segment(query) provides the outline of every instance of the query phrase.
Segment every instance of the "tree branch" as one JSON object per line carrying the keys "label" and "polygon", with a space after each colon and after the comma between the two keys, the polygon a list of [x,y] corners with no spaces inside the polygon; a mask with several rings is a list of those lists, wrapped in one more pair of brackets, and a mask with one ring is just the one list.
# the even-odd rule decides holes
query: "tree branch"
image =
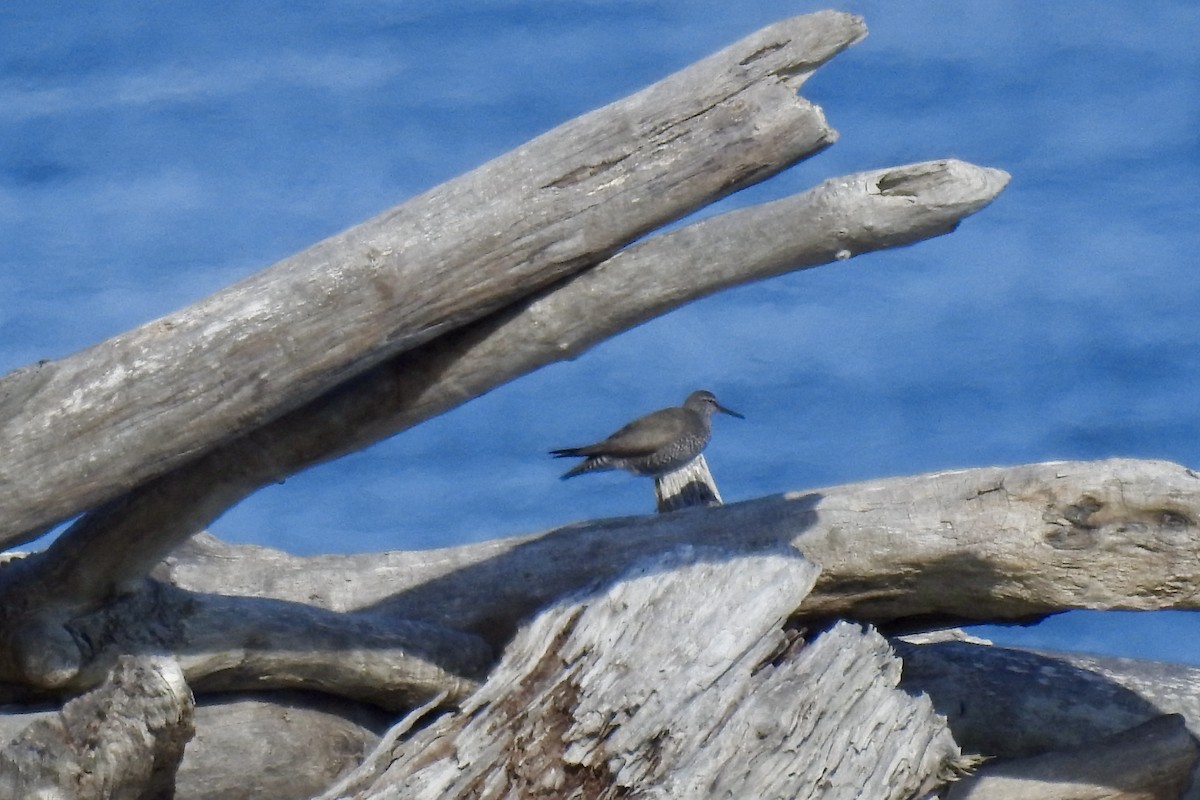
{"label": "tree branch", "polygon": [[339,389],[134,491],[80,520],[42,556],[26,561],[24,577],[9,576],[8,583],[25,601],[84,607],[101,601],[122,583],[140,578],[175,547],[247,495],[310,465],[360,448],[412,426],[547,363],[570,358],[611,335],[699,297],[733,285],[834,261],[852,254],[907,244],[953,230],[962,218],[986,206],[1006,186],[1007,174],[955,161],[936,161],[861,173],[834,180],[796,196],[714,217],[639,243],[531,301],[503,311],[385,363]]}

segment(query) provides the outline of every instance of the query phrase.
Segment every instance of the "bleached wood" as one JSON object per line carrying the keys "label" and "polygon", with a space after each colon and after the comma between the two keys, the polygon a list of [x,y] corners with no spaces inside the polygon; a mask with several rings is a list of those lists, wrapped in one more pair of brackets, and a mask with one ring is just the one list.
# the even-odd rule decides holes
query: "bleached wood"
{"label": "bleached wood", "polygon": [[968,620],[1021,619],[1075,608],[1200,609],[1200,562],[1193,557],[1200,542],[1200,478],[1190,470],[1170,462],[1112,459],[953,471],[796,492],[712,508],[576,524],[538,534],[430,551],[300,558],[263,548],[231,548],[203,538],[166,561],[157,575],[197,591],[226,590],[307,601],[341,610],[366,607],[480,633],[494,642],[504,641],[520,618],[598,577],[617,574],[635,561],[683,543],[731,548],[746,553],[788,542],[822,567],[822,576],[801,611],[811,617],[847,616],[874,622],[954,618]]}
{"label": "bleached wood", "polygon": [[67,703],[58,714],[32,722],[0,751],[0,797],[87,800],[128,800],[168,796],[186,743],[192,734],[192,698],[179,668],[170,657],[152,656],[140,658],[126,657],[120,659],[106,681],[89,693]]}
{"label": "bleached wood", "polygon": [[318,796],[314,796],[313,800],[335,800],[368,790],[391,764],[395,750],[403,738],[407,736],[414,726],[422,722],[447,699],[447,694],[443,692],[408,713],[398,722],[386,731],[386,735],[380,738],[376,746],[363,760],[334,783],[330,785]]}
{"label": "bleached wood", "polygon": [[[371,708],[309,693],[275,691],[256,695],[226,695],[221,700],[199,701],[194,708],[195,735],[187,742],[176,776],[174,800],[290,800],[314,796],[342,773],[354,769],[379,740],[379,733],[387,728],[387,717]],[[53,724],[60,713],[57,709],[25,713],[0,713],[0,742],[9,742],[31,724]],[[4,794],[5,800],[30,800],[21,796]]]}
{"label": "bleached wood", "polygon": [[[252,594],[286,600],[210,597],[137,581],[171,547],[261,484],[397,431],[548,361],[573,355],[606,335],[724,286],[945,232],[1001,191],[1008,175],[947,160],[878,171],[828,183],[797,198],[708,220],[606,256],[641,233],[831,142],[820,111],[791,94],[814,67],[862,35],[860,19],[829,13],[773,27],[625,101],[566,125],[511,154],[190,308],[83,353],[0,380],[1,441],[16,442],[0,470],[0,542],[14,543],[47,521],[109,499],[46,553],[0,570],[0,677],[43,687],[87,687],[117,654],[171,651],[197,690],[301,686],[394,708],[464,698],[491,652],[540,610],[464,713],[440,718],[342,784],[357,796],[605,795],[622,786],[652,797],[748,796],[911,797],[927,792],[965,762],[929,702],[895,688],[900,668],[882,636],[842,622],[805,644],[783,621],[797,609],[807,621],[845,613],[885,621],[953,617],[1020,617],[1083,604],[1195,604],[1195,567],[1182,566],[1148,589],[1151,571],[1195,548],[1196,492],[1174,466],[1129,462],[951,473],[773,498],[723,510],[684,512],[671,524],[615,520],[483,547],[361,562],[258,559],[235,549],[226,576],[257,568]],[[334,775],[338,755],[316,749],[301,780]],[[1194,744],[1173,733],[1152,740],[1194,765]],[[810,598],[815,568],[781,546],[793,546],[827,567]],[[1089,584],[1117,566],[1138,575]],[[550,287],[569,273],[598,262],[597,269]],[[1123,740],[1106,767],[1133,752]],[[237,789],[209,787],[209,796],[234,797]],[[186,557],[162,571],[186,574]]]}
{"label": "bleached wood", "polygon": [[1200,750],[1179,716],[1161,716],[1134,728],[1072,750],[1051,752],[1012,761],[985,763],[973,774],[952,785],[945,796],[947,800],[1173,800],[1183,797],[1200,754]]}
{"label": "bleached wood", "polygon": [[196,736],[187,746],[179,770],[175,800],[290,800],[313,797],[345,772],[352,771],[378,742],[379,733],[386,728],[384,716],[370,709],[345,702],[336,703],[309,693],[272,692],[254,696],[235,695],[222,702],[200,702],[196,712]]}
{"label": "bleached wood", "polygon": [[382,361],[602,259],[624,244],[729,192],[767,177],[833,141],[819,111],[795,93],[813,69],[866,34],[861,19],[837,12],[823,12],[776,23],[625,99],[566,123],[493,161],[198,302],[70,357],[17,370],[0,381],[0,547],[27,541],[47,525],[99,504],[297,406]]}
{"label": "bleached wood", "polygon": [[[939,712],[945,714],[957,740],[967,751],[1008,758],[1026,758],[1049,751],[1085,749],[1092,743],[1143,724],[1165,714],[1180,715],[1193,737],[1200,737],[1200,667],[1178,664],[1060,652],[1034,651],[961,641],[919,644],[897,641],[893,644],[905,664],[902,685],[909,690],[927,692]],[[1182,796],[1188,800],[1200,800],[1200,774],[1193,773],[1192,787]]]}
{"label": "bleached wood", "polygon": [[[817,570],[791,553],[767,553],[742,558],[721,550],[684,548],[643,562],[609,585],[600,584],[545,611],[521,631],[486,684],[460,711],[422,730],[393,752],[393,763],[374,785],[347,797],[455,798],[600,797],[635,789],[638,796],[666,798],[740,797],[911,798],[941,782],[959,761],[958,749],[927,701],[894,689],[900,667],[879,635],[844,623],[808,643],[787,636],[782,623],[812,584]],[[737,608],[737,625],[729,624],[729,608]]]}
{"label": "bleached wood", "polygon": [[531,302],[512,307],[394,359],[329,394],[146,485],[82,519],[58,540],[38,566],[22,579],[18,593],[35,597],[42,587],[57,587],[45,602],[84,606],[108,595],[116,585],[140,577],[172,549],[246,495],[314,463],[357,449],[404,429],[549,362],[573,357],[606,337],[684,303],[735,284],[835,261],[848,255],[909,243],[950,231],[964,217],[986,206],[1006,186],[1007,174],[957,161],[935,161],[871,171],[832,180],[798,196],[714,217],[638,243]]}
{"label": "bleached wood", "polygon": [[[792,542],[830,565],[833,581],[823,576],[800,608],[821,607],[824,614],[861,606],[866,595],[887,620],[915,613],[986,616],[1012,610],[1051,610],[1083,603],[1148,606],[1193,603],[1195,581],[1186,570],[1198,569],[1185,555],[1196,547],[1189,529],[1195,514],[1197,477],[1186,469],[1162,462],[1116,461],[1044,464],[1017,468],[975,470],[873,482],[646,519],[626,519],[577,526],[534,537],[419,553],[300,559],[256,548],[229,548],[204,539],[166,565],[178,578],[215,582],[231,592],[294,594],[301,600],[347,608],[370,606],[373,612],[468,623],[495,641],[505,642],[504,630],[544,605],[605,575],[614,576],[634,562],[684,543],[718,545],[742,555]],[[948,588],[944,562],[948,552],[975,569],[965,586]],[[843,589],[855,574],[850,567],[866,562],[873,567],[860,573],[862,593],[821,593],[822,585]],[[1044,585],[1047,573],[1068,584],[1066,589]],[[881,588],[888,588],[891,605],[878,601]],[[1090,574],[1092,592],[1078,590]],[[1120,558],[1119,571],[1105,558]]]}

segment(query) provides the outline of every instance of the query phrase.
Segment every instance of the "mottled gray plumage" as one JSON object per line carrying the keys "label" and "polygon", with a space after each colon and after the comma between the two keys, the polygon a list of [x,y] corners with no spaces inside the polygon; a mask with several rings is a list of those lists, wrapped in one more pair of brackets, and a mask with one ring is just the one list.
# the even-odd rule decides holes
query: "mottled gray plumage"
{"label": "mottled gray plumage", "polygon": [[625,469],[637,475],[657,477],[685,465],[703,450],[710,438],[712,413],[719,411],[738,418],[742,415],[720,405],[711,391],[699,390],[689,395],[682,406],[662,409],[632,421],[602,441],[590,445],[551,451],[554,457],[584,456],[585,460],[562,475],[563,480],[586,472],[614,469]]}

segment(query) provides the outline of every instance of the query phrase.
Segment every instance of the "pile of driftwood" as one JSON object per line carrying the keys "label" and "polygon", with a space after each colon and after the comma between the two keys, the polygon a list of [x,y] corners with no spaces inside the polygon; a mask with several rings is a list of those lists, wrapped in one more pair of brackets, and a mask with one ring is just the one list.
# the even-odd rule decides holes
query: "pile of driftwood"
{"label": "pile of driftwood", "polygon": [[972,620],[1025,620],[1071,608],[1196,608],[1200,479],[1175,464],[1124,460],[972,470],[775,496],[729,506],[597,522],[447,550],[301,558],[262,548],[227,546],[201,532],[217,515],[260,487],[403,430],[505,382],[696,298],[737,284],[947,233],[1003,190],[1007,174],[947,159],[850,175],[789,198],[713,217],[646,239],[645,234],[819,151],[837,139],[819,109],[796,94],[808,75],[867,32],[858,17],[828,11],[777,23],[623,100],[566,123],[506,155],[191,306],[69,357],[20,369],[0,380],[0,545],[19,547],[61,520],[83,515],[43,553],[9,557],[0,572],[0,676],[5,704],[0,796],[49,798],[554,797],[1104,798],[1185,796],[1196,762],[1196,669],[1006,650],[950,636],[901,636]]}

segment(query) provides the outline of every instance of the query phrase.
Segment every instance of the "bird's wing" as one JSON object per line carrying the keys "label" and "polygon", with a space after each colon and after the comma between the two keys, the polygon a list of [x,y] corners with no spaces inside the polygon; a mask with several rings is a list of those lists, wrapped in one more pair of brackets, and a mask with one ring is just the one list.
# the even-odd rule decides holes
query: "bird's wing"
{"label": "bird's wing", "polygon": [[629,423],[595,446],[598,452],[619,457],[634,457],[648,455],[660,449],[665,443],[683,434],[686,428],[686,422],[680,413],[681,409],[670,408],[657,411]]}

